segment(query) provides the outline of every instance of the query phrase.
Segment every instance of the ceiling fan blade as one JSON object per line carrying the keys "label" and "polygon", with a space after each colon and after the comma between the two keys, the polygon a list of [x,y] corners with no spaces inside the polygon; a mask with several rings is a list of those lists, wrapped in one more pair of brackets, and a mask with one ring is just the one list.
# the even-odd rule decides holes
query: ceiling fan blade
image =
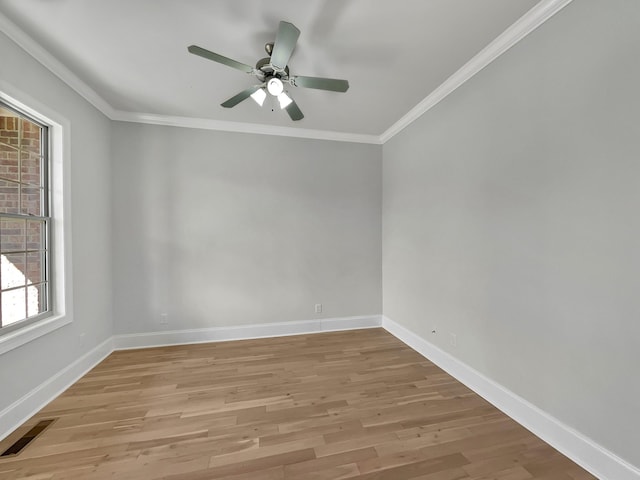
{"label": "ceiling fan blade", "polygon": [[325,90],[339,92],[346,92],[349,87],[349,82],[346,80],[314,77],[296,76],[291,76],[290,80],[293,86],[300,87]]}
{"label": "ceiling fan blade", "polygon": [[299,29],[289,22],[280,21],[279,27],[271,56],[271,65],[279,69],[284,70],[287,65],[295,47],[300,33]]}
{"label": "ceiling fan blade", "polygon": [[250,97],[256,91],[262,87],[260,86],[253,86],[246,89],[227,100],[221,104],[222,107],[227,108],[231,108],[235,106],[244,100]]}
{"label": "ceiling fan blade", "polygon": [[304,116],[300,109],[297,105],[295,101],[292,101],[286,108],[286,110],[292,120],[295,121],[301,120]]}
{"label": "ceiling fan blade", "polygon": [[195,45],[188,46],[188,51],[193,54],[231,67],[248,73],[252,73],[254,69],[250,66],[202,48]]}

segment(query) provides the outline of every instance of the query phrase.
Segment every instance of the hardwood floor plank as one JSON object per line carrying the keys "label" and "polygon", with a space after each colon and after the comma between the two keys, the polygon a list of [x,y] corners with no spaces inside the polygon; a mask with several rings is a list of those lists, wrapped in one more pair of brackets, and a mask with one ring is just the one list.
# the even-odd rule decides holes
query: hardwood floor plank
{"label": "hardwood floor plank", "polygon": [[0,480],[134,480],[336,480],[340,479],[447,480],[589,480],[593,477],[381,328],[365,330],[114,352],[3,442],[0,449],[41,419],[58,419],[19,455],[0,459]]}
{"label": "hardwood floor plank", "polygon": [[374,448],[368,447],[359,449],[327,456],[319,457],[303,462],[288,465],[284,467],[285,478],[306,478],[317,474],[318,478],[330,478],[328,473],[335,472],[335,468],[348,465],[350,471],[354,470],[351,465],[356,465],[356,470],[359,474],[356,463],[362,461],[378,457]]}

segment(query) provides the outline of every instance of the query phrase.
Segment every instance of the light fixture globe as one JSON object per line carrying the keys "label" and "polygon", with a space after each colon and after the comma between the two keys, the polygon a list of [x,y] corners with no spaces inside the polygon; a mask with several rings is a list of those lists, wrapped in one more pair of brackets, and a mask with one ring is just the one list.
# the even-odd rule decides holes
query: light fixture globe
{"label": "light fixture globe", "polygon": [[276,77],[271,77],[267,82],[267,89],[269,93],[273,96],[277,97],[284,92],[284,86],[282,81]]}

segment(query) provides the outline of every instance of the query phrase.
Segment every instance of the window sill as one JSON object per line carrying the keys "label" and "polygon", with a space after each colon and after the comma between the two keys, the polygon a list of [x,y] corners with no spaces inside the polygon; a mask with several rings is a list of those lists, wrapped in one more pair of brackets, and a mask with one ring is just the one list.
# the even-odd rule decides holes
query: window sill
{"label": "window sill", "polygon": [[58,315],[42,320],[9,333],[5,335],[0,336],[0,355],[8,352],[34,340],[42,336],[52,332],[72,322],[71,317],[64,315]]}

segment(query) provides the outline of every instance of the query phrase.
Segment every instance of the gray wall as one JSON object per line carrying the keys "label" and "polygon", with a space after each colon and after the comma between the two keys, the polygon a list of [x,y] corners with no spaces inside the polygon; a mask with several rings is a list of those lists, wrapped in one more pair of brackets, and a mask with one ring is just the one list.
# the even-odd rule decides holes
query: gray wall
{"label": "gray wall", "polygon": [[37,102],[50,108],[70,120],[71,144],[66,146],[71,152],[71,188],[66,192],[71,196],[72,232],[71,239],[73,254],[73,323],[0,356],[0,411],[38,386],[112,335],[111,290],[112,285],[110,259],[111,246],[110,157],[110,121],[5,36],[0,33],[0,78]]}
{"label": "gray wall", "polygon": [[[381,314],[381,147],[368,145],[121,123],[115,123],[113,133],[114,285],[115,333],[130,333]],[[159,323],[161,313],[168,313],[168,326]],[[313,313],[316,302],[324,305],[322,314]]]}
{"label": "gray wall", "polygon": [[[640,90],[640,2],[633,0],[579,0],[570,5],[383,147],[383,313],[636,465],[640,465],[640,384],[638,373],[640,362]],[[450,346],[450,332],[457,334],[457,347]]]}

